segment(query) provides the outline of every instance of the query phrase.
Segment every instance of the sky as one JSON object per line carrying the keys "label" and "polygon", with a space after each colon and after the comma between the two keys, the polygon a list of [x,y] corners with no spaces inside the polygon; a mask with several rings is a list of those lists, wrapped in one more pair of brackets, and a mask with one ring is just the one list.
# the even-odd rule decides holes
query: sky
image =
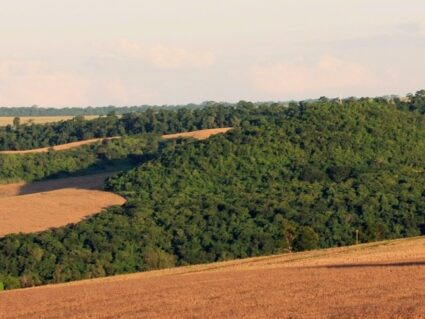
{"label": "sky", "polygon": [[283,101],[318,97],[402,95],[425,88],[425,1],[421,0],[156,0],[149,1],[143,0],[0,0],[0,106],[28,106],[35,105],[52,107],[199,103],[205,101]]}

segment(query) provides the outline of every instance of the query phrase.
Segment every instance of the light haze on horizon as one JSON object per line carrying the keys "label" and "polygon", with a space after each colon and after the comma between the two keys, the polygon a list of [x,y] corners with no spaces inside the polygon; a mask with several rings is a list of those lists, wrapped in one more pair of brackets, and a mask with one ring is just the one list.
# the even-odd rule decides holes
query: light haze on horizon
{"label": "light haze on horizon", "polygon": [[421,0],[230,0],[159,0],[155,1],[135,0],[108,1],[94,0],[55,1],[51,0],[25,1],[0,0],[0,106],[83,106],[199,103],[208,100],[234,102],[239,100],[264,101],[316,98],[322,96],[372,96],[413,93],[425,86],[425,1]]}

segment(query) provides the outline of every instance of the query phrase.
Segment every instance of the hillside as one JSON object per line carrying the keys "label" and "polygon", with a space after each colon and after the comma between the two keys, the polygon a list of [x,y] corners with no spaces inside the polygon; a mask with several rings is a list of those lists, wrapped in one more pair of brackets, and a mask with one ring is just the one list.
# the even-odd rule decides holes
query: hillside
{"label": "hillside", "polygon": [[101,279],[90,280],[0,293],[0,311],[2,319],[17,318],[130,318],[142,317],[149,318],[312,318],[389,318],[425,318],[423,282],[425,278],[425,238],[375,243],[353,247],[341,248],[273,256],[158,271]]}
{"label": "hillside", "polygon": [[[0,239],[0,279],[8,289],[171,267],[272,254],[282,252],[351,245],[355,242],[355,233],[359,231],[361,243],[424,234],[425,224],[425,172],[425,128],[423,116],[398,109],[390,105],[373,101],[355,101],[342,105],[325,101],[308,105],[295,105],[283,111],[264,109],[265,116],[251,115],[247,122],[225,134],[215,135],[204,141],[184,140],[173,140],[159,146],[157,151],[138,162],[137,167],[108,180],[107,189],[126,198],[127,204],[87,219],[75,225],[37,234],[10,236]],[[42,259],[34,260],[33,255],[42,252]]]}

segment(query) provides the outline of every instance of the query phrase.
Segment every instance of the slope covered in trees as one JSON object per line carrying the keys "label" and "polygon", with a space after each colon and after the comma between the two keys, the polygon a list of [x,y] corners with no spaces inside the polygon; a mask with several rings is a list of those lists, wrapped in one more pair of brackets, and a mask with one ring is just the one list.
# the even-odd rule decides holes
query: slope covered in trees
{"label": "slope covered in trees", "polygon": [[323,247],[346,245],[355,243],[355,232],[359,229],[361,242],[418,235],[424,232],[425,192],[425,121],[422,115],[400,110],[386,103],[371,100],[347,101],[342,105],[331,101],[322,100],[316,103],[294,105],[286,110],[262,111],[270,115],[259,119],[252,115],[246,123],[224,135],[215,136],[205,141],[181,141],[170,144],[159,155],[135,168],[108,181],[107,188],[127,197],[128,203],[75,225],[31,235],[10,235],[0,240],[0,275],[7,289],[54,282],[60,282],[181,265],[267,254],[291,250],[295,251]]}

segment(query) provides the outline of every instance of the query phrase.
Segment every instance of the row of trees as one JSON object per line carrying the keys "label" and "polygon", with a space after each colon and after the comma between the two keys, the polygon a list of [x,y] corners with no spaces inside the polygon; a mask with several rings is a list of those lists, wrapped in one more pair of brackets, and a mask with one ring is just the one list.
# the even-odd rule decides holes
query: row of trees
{"label": "row of trees", "polygon": [[[383,100],[351,100],[344,103],[322,99],[318,102],[295,104],[286,109],[247,107],[246,123],[224,135],[217,135],[205,141],[189,141],[169,142],[156,155],[142,162],[140,166],[107,181],[107,188],[126,197],[128,201],[125,206],[111,209],[78,224],[34,234],[10,235],[0,239],[0,279],[7,289],[56,282],[60,282],[183,265],[255,256],[273,253],[354,244],[356,230],[360,230],[360,238],[362,242],[417,235],[425,231],[425,119],[421,114],[400,110],[398,106]],[[227,111],[234,117],[235,108]]]}
{"label": "row of trees", "polygon": [[[214,102],[205,102],[201,104],[173,105],[150,105],[128,106],[119,107],[110,105],[111,106],[95,107],[66,107],[62,108],[42,107],[35,105],[28,107],[20,106],[22,107],[0,107],[0,116],[16,117],[31,116],[76,116],[95,115],[104,116],[111,113],[120,114],[139,112],[145,111],[149,109],[162,110],[182,108],[191,109],[196,109],[205,107],[214,104]],[[227,106],[231,104],[223,104]]]}

